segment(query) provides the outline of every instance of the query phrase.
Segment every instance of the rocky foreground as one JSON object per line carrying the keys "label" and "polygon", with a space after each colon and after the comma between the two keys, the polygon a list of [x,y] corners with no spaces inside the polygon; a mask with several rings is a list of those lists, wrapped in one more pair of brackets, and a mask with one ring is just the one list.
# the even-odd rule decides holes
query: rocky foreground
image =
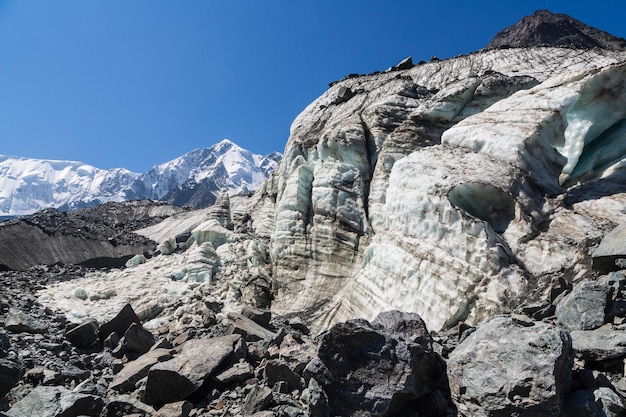
{"label": "rocky foreground", "polygon": [[569,288],[565,285],[552,288],[552,302],[546,305],[534,304],[522,305],[510,314],[497,316],[476,327],[462,323],[445,333],[430,332],[418,314],[391,311],[380,314],[373,320],[356,319],[337,324],[314,338],[301,319],[272,317],[269,310],[249,305],[239,314],[225,311],[206,286],[197,286],[180,304],[196,306],[193,310],[181,310],[179,321],[189,324],[187,329],[147,331],[131,305],[124,306],[112,320],[102,321],[90,316],[78,324],[68,322],[66,316],[41,305],[33,295],[44,285],[77,278],[85,272],[80,267],[58,267],[34,268],[26,273],[2,272],[0,351],[0,415],[9,417],[28,416],[144,416],[456,416],[624,416],[626,336],[626,271],[614,272],[594,280],[584,280]]}

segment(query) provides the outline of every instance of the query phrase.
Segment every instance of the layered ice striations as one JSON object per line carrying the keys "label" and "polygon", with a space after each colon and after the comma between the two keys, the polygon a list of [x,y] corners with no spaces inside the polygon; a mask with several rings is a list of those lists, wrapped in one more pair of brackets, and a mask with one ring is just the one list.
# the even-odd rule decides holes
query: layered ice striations
{"label": "layered ice striations", "polygon": [[576,189],[595,180],[624,175],[626,118],[625,53],[557,48],[528,48],[481,52],[463,57],[417,66],[409,70],[346,79],[336,84],[295,119],[284,157],[275,174],[276,219],[271,248],[276,295],[272,308],[278,312],[306,311],[318,329],[351,317],[372,318],[381,311],[394,308],[419,313],[432,329],[446,328],[461,320],[478,321],[516,305],[533,291],[533,284],[554,272],[572,269],[571,274],[580,273],[576,262],[585,257],[585,243],[597,237],[590,230],[605,220],[588,207],[606,207],[595,212],[611,213],[612,219],[626,216],[609,208],[615,204],[585,200],[585,215],[564,204],[568,187]]}

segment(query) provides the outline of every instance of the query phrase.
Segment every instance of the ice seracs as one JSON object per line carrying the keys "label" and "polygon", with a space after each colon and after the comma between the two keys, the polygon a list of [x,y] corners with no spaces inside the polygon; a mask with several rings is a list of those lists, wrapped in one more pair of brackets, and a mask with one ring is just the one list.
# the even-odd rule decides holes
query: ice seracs
{"label": "ice seracs", "polygon": [[[568,192],[600,179],[609,180],[622,174],[625,154],[619,144],[622,136],[626,93],[624,86],[626,53],[600,50],[579,50],[547,47],[484,51],[467,56],[420,65],[408,70],[346,79],[336,84],[294,120],[284,159],[276,172],[277,214],[271,249],[277,293],[272,307],[279,313],[295,308],[311,312],[311,319],[324,329],[331,323],[354,317],[373,318],[378,312],[393,308],[418,312],[432,329],[444,328],[461,320],[480,321],[519,302],[537,281],[560,269],[580,274],[587,244],[597,237],[600,216],[582,214],[563,204]],[[607,208],[622,198],[623,189],[577,202]],[[356,93],[346,101],[333,100],[341,87]],[[583,225],[585,233],[567,224]],[[612,219],[625,217],[613,211]]]}

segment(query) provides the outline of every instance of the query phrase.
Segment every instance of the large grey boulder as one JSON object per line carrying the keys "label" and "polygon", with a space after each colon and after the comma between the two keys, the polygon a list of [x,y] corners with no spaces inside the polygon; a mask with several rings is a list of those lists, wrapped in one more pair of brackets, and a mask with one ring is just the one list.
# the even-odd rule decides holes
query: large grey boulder
{"label": "large grey boulder", "polygon": [[7,417],[58,417],[99,416],[104,406],[104,402],[102,398],[92,395],[73,392],[63,387],[59,387],[38,386],[6,412]]}
{"label": "large grey boulder", "polygon": [[193,339],[186,342],[181,346],[180,351],[173,359],[158,363],[150,368],[147,378],[144,397],[144,402],[153,405],[161,405],[184,400],[201,388],[217,369],[228,360],[235,360],[245,355],[245,345],[240,335],[229,335],[220,337],[207,339]]}
{"label": "large grey boulder", "polygon": [[509,316],[499,316],[482,325],[465,339],[450,355],[447,365],[452,397],[460,412],[467,416],[478,417],[513,415],[518,416],[548,417],[559,415],[571,382],[571,371],[574,356],[570,336],[564,329],[539,321],[529,327],[516,325]]}
{"label": "large grey boulder", "polygon": [[400,411],[421,412],[428,410],[431,416],[446,415],[447,403],[443,401],[443,407],[437,407],[438,400],[448,396],[445,378],[445,365],[441,359],[432,349],[432,341],[424,324],[417,314],[393,312],[384,314],[371,323],[362,319],[351,320],[334,326],[321,336],[318,349],[318,357],[311,361],[305,370],[305,377],[315,379],[327,397],[329,407],[333,415],[356,416],[387,416]]}
{"label": "large grey boulder", "polygon": [[611,292],[611,286],[605,281],[584,281],[574,286],[573,290],[562,299],[556,306],[556,316],[560,323],[571,330],[591,330],[599,327],[605,323],[605,311],[607,306],[607,302]]}

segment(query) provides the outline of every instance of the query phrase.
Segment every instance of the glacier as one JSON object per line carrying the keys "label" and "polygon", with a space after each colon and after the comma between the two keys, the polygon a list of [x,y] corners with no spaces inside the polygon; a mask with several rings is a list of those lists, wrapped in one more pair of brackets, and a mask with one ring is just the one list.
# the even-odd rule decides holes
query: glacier
{"label": "glacier", "polygon": [[[349,78],[336,83],[294,121],[283,161],[276,171],[276,220],[270,243],[276,292],[272,307],[276,312],[303,311],[319,329],[353,317],[374,318],[379,312],[394,308],[420,313],[431,329],[443,329],[460,321],[477,322],[519,304],[556,271],[584,274],[583,259],[606,219],[592,212],[608,211],[612,222],[626,221],[625,213],[617,208],[624,200],[624,188],[598,198],[575,201],[582,209],[570,206],[577,189],[600,179],[620,182],[624,171],[624,124],[626,101],[624,53],[596,49],[580,50],[547,47],[482,51],[470,55],[420,65],[408,70]],[[336,100],[341,87],[354,93],[348,101]]]}

